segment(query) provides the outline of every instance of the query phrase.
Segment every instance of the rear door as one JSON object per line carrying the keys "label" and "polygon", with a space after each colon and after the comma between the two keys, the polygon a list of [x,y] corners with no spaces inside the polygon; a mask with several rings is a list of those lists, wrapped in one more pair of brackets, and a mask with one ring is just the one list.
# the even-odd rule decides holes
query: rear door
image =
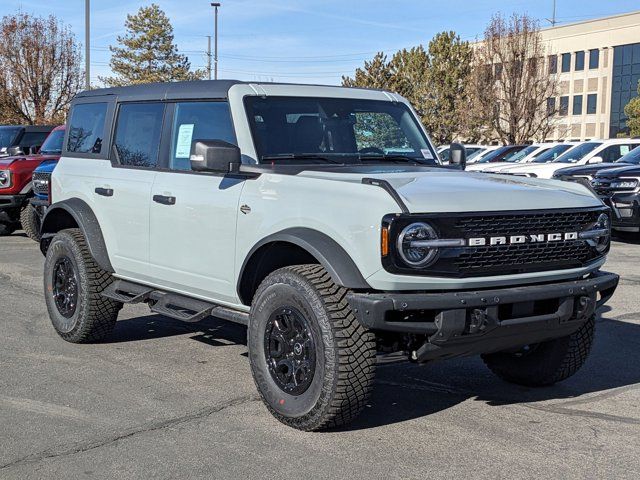
{"label": "rear door", "polygon": [[223,140],[237,145],[230,113],[228,101],[188,101],[175,103],[168,106],[172,113],[171,125],[167,135],[171,143],[166,146],[168,157],[166,168],[158,172],[153,185],[150,213],[150,267],[156,283],[165,288],[176,291],[182,291],[216,301],[232,303],[237,303],[234,268],[236,222],[243,180],[225,175],[192,172],[190,165],[190,153],[193,140]]}
{"label": "rear door", "polygon": [[117,108],[112,142],[110,150],[111,163],[110,168],[103,169],[94,180],[93,191],[97,214],[106,239],[111,261],[116,271],[119,275],[138,280],[148,281],[149,243],[149,207],[151,196],[151,189],[156,173],[158,162],[165,106],[162,102],[142,102],[140,103],[120,103]]}

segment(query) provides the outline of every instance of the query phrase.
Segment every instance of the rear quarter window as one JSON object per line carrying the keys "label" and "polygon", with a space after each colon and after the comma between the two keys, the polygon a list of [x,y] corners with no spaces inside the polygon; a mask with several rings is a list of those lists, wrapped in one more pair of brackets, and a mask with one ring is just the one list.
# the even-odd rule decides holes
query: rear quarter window
{"label": "rear quarter window", "polygon": [[102,150],[102,146],[104,135],[106,113],[108,104],[106,103],[85,103],[81,104],[76,104],[73,108],[69,123],[69,131],[67,143],[67,151],[76,153],[95,154],[100,154]]}

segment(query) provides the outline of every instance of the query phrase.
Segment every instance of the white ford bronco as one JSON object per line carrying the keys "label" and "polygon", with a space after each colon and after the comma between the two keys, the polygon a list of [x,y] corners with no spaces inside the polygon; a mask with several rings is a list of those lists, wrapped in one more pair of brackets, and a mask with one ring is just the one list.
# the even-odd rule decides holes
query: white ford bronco
{"label": "white ford bronco", "polygon": [[481,355],[489,368],[504,380],[531,386],[548,385],[573,375],[585,361],[593,340],[595,311],[614,293],[619,277],[601,271],[610,243],[610,211],[582,184],[464,172],[464,147],[452,144],[452,165],[442,165],[418,117],[404,98],[384,91],[335,87],[213,81],[200,81],[93,90],[77,95],[70,112],[62,157],[51,178],[51,204],[42,223],[45,295],[50,319],[60,336],[70,342],[92,342],[107,338],[124,303],[146,303],[156,313],[194,323],[210,316],[247,325],[249,358],[255,383],[267,407],[277,419],[297,429],[314,430],[346,424],[362,411],[372,388],[377,357],[401,352],[411,361],[421,363],[464,355]]}

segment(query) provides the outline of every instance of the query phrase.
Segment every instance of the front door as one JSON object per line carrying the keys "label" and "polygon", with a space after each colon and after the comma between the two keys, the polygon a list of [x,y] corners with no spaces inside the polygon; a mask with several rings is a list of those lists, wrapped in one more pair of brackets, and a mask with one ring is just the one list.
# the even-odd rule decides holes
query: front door
{"label": "front door", "polygon": [[170,106],[174,109],[171,131],[171,140],[169,148],[168,168],[158,172],[152,188],[150,215],[150,269],[155,282],[161,287],[224,303],[237,303],[234,269],[236,223],[243,180],[226,176],[192,172],[190,165],[190,151],[193,140],[222,140],[236,144],[228,103],[215,101],[198,101],[194,102],[180,102]]}

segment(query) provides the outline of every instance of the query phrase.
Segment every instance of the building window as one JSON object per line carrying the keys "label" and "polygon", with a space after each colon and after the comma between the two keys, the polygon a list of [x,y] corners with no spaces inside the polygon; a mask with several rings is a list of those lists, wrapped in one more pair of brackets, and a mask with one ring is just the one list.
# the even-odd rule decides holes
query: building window
{"label": "building window", "polygon": [[629,128],[627,124],[628,119],[624,111],[625,107],[631,99],[637,96],[638,81],[640,80],[640,43],[624,45],[614,47],[613,54],[612,88],[611,97],[610,130],[609,135],[612,139],[621,133],[629,135]]}
{"label": "building window", "polygon": [[551,116],[555,114],[556,108],[556,98],[554,97],[550,97],[548,98],[547,99],[547,112],[548,116]]}
{"label": "building window", "polygon": [[557,72],[557,55],[551,55],[548,57],[549,65],[549,74],[556,74]]}
{"label": "building window", "polygon": [[569,98],[568,96],[563,96],[561,97],[560,98],[560,102],[559,115],[561,116],[565,116],[568,114]]}
{"label": "building window", "polygon": [[584,70],[585,56],[585,52],[583,51],[579,51],[575,53],[575,63],[574,67],[576,71],[580,71]]}
{"label": "building window", "polygon": [[563,53],[562,56],[561,72],[565,73],[570,71],[571,61],[571,54],[569,53]]}
{"label": "building window", "polygon": [[497,80],[501,79],[502,76],[503,66],[501,63],[499,63],[495,65],[495,77]]}
{"label": "building window", "polygon": [[597,94],[591,94],[587,95],[587,114],[595,114],[597,110]]}
{"label": "building window", "polygon": [[589,69],[597,69],[599,66],[599,50],[597,49],[591,49],[589,52]]}
{"label": "building window", "polygon": [[573,98],[572,114],[575,115],[581,115],[582,113],[583,97],[582,95],[574,95]]}

